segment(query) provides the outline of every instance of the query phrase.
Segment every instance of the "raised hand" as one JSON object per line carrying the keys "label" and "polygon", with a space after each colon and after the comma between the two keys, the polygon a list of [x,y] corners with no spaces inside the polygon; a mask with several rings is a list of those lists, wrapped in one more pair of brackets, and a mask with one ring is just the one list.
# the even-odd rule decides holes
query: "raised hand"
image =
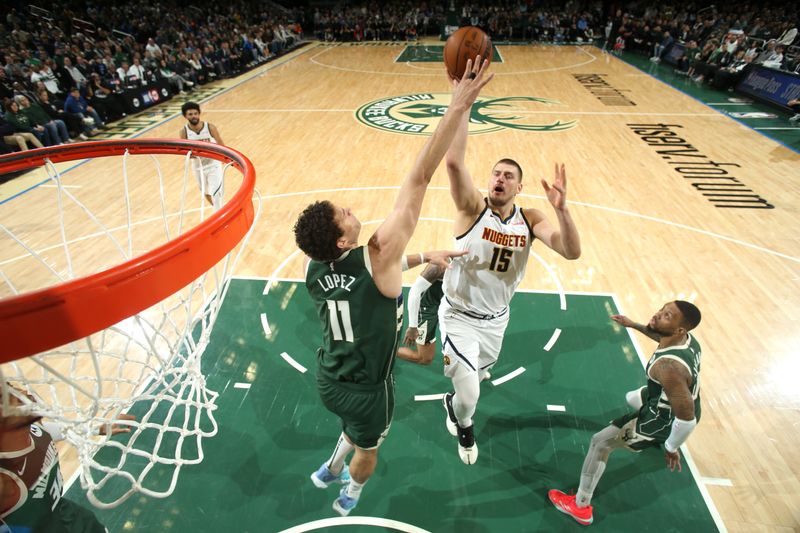
{"label": "raised hand", "polygon": [[548,199],[555,209],[560,211],[564,209],[566,204],[566,192],[567,182],[564,164],[555,163],[555,179],[551,187],[543,178],[541,181]]}
{"label": "raised hand", "polygon": [[483,87],[493,78],[494,74],[485,75],[489,65],[489,61],[485,60],[481,61],[481,57],[477,56],[474,62],[472,60],[468,60],[465,71],[461,79],[450,78],[453,89],[453,93],[451,103],[452,106],[463,105],[467,107],[472,105]]}

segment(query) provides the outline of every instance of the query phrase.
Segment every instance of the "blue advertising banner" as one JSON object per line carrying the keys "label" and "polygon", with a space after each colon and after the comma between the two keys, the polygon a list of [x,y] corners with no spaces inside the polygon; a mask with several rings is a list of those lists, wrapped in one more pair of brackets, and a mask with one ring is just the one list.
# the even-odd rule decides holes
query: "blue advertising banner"
{"label": "blue advertising banner", "polygon": [[789,72],[785,72],[757,66],[750,70],[736,88],[737,91],[786,107],[789,100],[800,98],[800,76]]}

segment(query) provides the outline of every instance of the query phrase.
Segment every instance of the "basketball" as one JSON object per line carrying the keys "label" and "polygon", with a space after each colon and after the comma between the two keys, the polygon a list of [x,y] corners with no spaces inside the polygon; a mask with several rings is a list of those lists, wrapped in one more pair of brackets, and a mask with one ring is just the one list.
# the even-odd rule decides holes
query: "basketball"
{"label": "basketball", "polygon": [[449,75],[454,78],[459,79],[463,76],[468,60],[474,60],[479,55],[484,59],[491,61],[493,51],[491,38],[479,28],[471,26],[459,28],[447,40],[444,49],[444,61]]}

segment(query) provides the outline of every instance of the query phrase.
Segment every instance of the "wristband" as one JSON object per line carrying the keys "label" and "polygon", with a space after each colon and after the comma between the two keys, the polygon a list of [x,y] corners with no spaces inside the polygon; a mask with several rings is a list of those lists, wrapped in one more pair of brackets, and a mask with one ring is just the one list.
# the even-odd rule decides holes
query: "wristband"
{"label": "wristband", "polygon": [[685,442],[697,423],[696,417],[691,420],[682,420],[676,417],[673,422],[671,432],[664,444],[666,451],[670,453],[675,453],[681,445]]}

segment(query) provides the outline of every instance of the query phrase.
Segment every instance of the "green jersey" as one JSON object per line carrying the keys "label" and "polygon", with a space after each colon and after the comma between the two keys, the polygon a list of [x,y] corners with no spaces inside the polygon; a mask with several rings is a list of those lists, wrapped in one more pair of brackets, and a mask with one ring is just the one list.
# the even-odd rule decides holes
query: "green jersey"
{"label": "green jersey", "polygon": [[420,309],[422,310],[433,310],[433,314],[437,314],[440,303],[443,296],[443,288],[442,280],[440,279],[433,282],[431,286],[421,294]]}
{"label": "green jersey", "polygon": [[651,430],[662,424],[669,426],[675,418],[668,398],[661,384],[650,377],[650,368],[658,361],[665,358],[674,360],[684,365],[691,375],[691,382],[690,389],[694,400],[695,418],[700,420],[700,381],[699,377],[701,357],[701,348],[696,339],[689,332],[685,344],[656,350],[647,365],[647,399],[640,411],[640,421],[644,413],[648,414],[646,418],[652,421]]}
{"label": "green jersey", "polygon": [[322,344],[317,352],[318,366],[318,375],[333,381],[371,388],[382,385],[390,377],[398,344],[403,315],[402,296],[398,298],[388,298],[380,293],[372,277],[368,249],[362,246],[348,251],[335,261],[328,263],[311,260],[306,273],[306,287],[317,309],[323,329]]}
{"label": "green jersey", "polygon": [[7,526],[12,533],[35,532],[39,531],[51,533],[75,533],[104,532],[105,528],[97,520],[91,512],[61,497],[63,482],[59,466],[59,457],[51,435],[40,425],[35,423],[30,426],[31,443],[28,448],[15,452],[0,452],[0,471],[7,476],[6,482],[16,484],[20,494],[19,498],[11,508],[0,512],[0,531],[7,531],[2,526]]}

